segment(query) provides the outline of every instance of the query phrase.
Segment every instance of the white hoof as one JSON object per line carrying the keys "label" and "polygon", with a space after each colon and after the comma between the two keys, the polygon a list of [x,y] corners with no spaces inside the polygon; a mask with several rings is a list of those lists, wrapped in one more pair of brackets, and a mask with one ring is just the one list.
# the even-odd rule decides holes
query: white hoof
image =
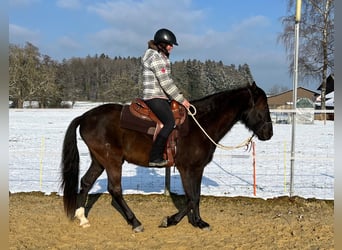
{"label": "white hoof", "polygon": [[89,221],[85,216],[85,211],[84,207],[82,207],[78,208],[75,212],[75,217],[79,219],[80,220],[80,224],[78,224],[84,228],[89,227],[90,227],[90,225]]}
{"label": "white hoof", "polygon": [[81,221],[80,226],[82,226],[82,228],[86,228],[91,226],[90,225],[89,221],[82,223]]}
{"label": "white hoof", "polygon": [[168,217],[164,217],[161,222],[159,226],[160,228],[164,228],[168,227]]}
{"label": "white hoof", "polygon": [[139,233],[144,231],[144,227],[141,225],[133,229],[134,233]]}

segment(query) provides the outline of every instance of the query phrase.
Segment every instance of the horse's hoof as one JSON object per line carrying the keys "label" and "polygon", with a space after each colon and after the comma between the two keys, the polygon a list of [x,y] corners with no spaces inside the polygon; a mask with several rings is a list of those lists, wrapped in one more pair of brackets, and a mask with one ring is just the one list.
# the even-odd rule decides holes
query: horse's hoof
{"label": "horse's hoof", "polygon": [[168,227],[168,217],[164,217],[161,222],[159,226],[159,227],[164,228]]}
{"label": "horse's hoof", "polygon": [[139,233],[144,231],[144,228],[141,224],[140,226],[133,228],[133,232],[135,233]]}
{"label": "horse's hoof", "polygon": [[90,223],[89,222],[81,225],[79,225],[83,228],[87,228],[90,227]]}
{"label": "horse's hoof", "polygon": [[204,231],[210,232],[211,231],[211,227],[209,226],[207,227],[202,228],[203,232]]}

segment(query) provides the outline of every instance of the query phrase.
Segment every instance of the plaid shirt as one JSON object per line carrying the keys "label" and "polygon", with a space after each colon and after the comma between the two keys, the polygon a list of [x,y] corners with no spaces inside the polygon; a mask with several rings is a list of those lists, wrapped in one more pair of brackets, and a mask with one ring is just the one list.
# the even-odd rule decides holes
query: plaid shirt
{"label": "plaid shirt", "polygon": [[143,69],[143,84],[144,88],[143,93],[143,99],[160,98],[164,98],[173,99],[181,103],[186,99],[183,96],[180,91],[174,83],[171,77],[171,70],[170,61],[167,57],[153,49],[147,49],[142,59]]}

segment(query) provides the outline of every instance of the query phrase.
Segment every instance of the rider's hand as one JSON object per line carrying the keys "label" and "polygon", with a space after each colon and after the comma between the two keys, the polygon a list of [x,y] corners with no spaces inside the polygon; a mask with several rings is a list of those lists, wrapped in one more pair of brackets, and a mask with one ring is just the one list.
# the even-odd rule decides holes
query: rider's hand
{"label": "rider's hand", "polygon": [[183,106],[185,106],[185,108],[189,109],[190,107],[190,103],[186,98],[182,103]]}

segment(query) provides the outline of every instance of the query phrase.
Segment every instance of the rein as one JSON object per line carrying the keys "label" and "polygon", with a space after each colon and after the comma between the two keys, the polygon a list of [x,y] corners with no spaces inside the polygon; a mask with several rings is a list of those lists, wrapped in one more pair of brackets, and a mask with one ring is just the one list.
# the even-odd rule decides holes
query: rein
{"label": "rein", "polygon": [[[197,112],[197,111],[194,105],[190,104],[190,108],[186,110],[188,111],[188,113],[193,119],[198,126],[206,136],[216,147],[226,150],[231,150],[243,147],[246,147],[246,151],[249,148],[252,142],[252,138],[254,137],[254,134],[248,138],[246,140],[235,146],[227,146],[217,143],[213,140],[199,123],[195,116]],[[192,113],[190,110],[191,107],[194,111]]]}

